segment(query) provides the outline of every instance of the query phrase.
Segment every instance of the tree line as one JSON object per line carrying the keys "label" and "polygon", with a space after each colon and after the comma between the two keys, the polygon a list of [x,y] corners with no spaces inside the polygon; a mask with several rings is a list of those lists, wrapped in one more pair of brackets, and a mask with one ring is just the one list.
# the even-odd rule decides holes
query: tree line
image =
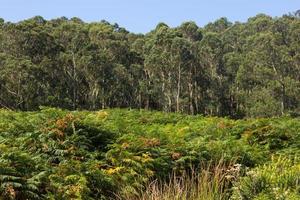
{"label": "tree line", "polygon": [[225,17],[199,28],[195,22],[186,22],[174,28],[160,22],[155,29],[145,34],[132,33],[116,24],[112,24],[106,21],[87,23],[78,18],[62,18],[47,20],[39,16],[15,23],[0,20],[0,107],[21,110],[37,110],[41,105],[69,109],[84,109],[93,110],[105,108],[121,107],[151,109],[173,112],[219,116],[227,116],[235,118],[279,116],[291,113],[296,114],[300,112],[300,13],[296,13],[274,18],[263,14],[250,18],[244,23],[239,22],[231,23]]}

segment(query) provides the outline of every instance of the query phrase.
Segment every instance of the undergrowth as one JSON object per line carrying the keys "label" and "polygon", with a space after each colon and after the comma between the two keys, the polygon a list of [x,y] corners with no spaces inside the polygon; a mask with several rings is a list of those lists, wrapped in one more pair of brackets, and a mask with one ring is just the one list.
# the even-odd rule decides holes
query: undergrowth
{"label": "undergrowth", "polygon": [[184,115],[180,114],[121,109],[111,109],[92,112],[88,111],[76,111],[72,112],[53,108],[44,108],[37,112],[19,112],[4,110],[0,110],[0,199],[119,199],[185,199],[189,200],[208,199],[299,199],[299,163],[296,157],[300,151],[300,123],[299,118],[269,118],[238,120],[223,118]]}

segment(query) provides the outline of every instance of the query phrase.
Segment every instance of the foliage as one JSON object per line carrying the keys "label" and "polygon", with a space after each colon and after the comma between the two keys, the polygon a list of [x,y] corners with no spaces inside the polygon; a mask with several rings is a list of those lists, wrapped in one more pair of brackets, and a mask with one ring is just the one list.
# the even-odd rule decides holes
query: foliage
{"label": "foliage", "polygon": [[[0,109],[0,198],[5,199],[112,199],[120,198],[127,199],[141,198],[153,189],[161,195],[167,194],[166,190],[173,193],[178,189],[183,189],[190,185],[205,187],[206,195],[224,195],[226,199],[232,196],[238,198],[238,194],[255,198],[271,198],[275,195],[274,191],[268,190],[264,184],[268,184],[280,191],[287,191],[290,198],[298,198],[299,167],[295,159],[291,160],[287,158],[299,153],[300,127],[299,119],[290,117],[235,120],[224,118],[196,116],[161,112],[151,112],[143,110],[115,109],[108,109],[97,111],[69,111],[60,109],[41,107],[41,111],[29,112],[20,112]],[[213,186],[215,178],[222,177],[233,178],[221,188]],[[235,164],[241,169],[239,174],[228,174],[226,170],[231,169]],[[200,180],[196,180],[189,176],[193,168]],[[260,190],[251,191],[252,185],[259,187],[264,185]],[[173,174],[177,176],[175,183],[169,177]],[[184,174],[183,178],[178,186],[176,180]],[[278,170],[282,170],[282,176],[275,176]],[[211,172],[218,172],[217,177],[210,176]],[[280,155],[280,159],[271,159]],[[153,182],[155,187],[149,188]],[[198,195],[195,187],[194,194]],[[252,177],[251,173],[258,174]],[[249,171],[246,175],[243,171]],[[214,192],[210,193],[211,188]]]}
{"label": "foliage", "polygon": [[298,160],[293,160],[282,157],[278,158],[273,158],[271,162],[262,166],[256,168],[247,172],[247,176],[240,179],[236,184],[234,189],[234,193],[232,199],[300,199],[300,186],[299,182],[300,178],[300,165]]}
{"label": "foliage", "polygon": [[239,175],[239,165],[235,165],[224,163],[220,160],[221,161],[217,164],[205,166],[206,167],[202,166],[196,170],[192,169],[179,174],[175,172],[171,174],[168,180],[162,182],[159,180],[155,180],[149,183],[144,192],[143,190],[140,195],[133,199],[150,200],[203,200],[207,199],[211,200],[216,199],[228,199],[228,195],[227,190],[232,181],[234,181]]}
{"label": "foliage", "polygon": [[130,108],[194,114],[201,114],[207,116],[227,116],[232,118],[255,117],[269,117],[289,115],[299,116],[300,96],[300,21],[299,12],[274,18],[263,14],[250,18],[244,23],[237,22],[231,23],[225,18],[221,18],[203,27],[198,27],[195,22],[184,22],[180,26],[172,28],[161,22],[155,29],[145,34],[134,34],[115,24],[111,24],[106,21],[86,23],[77,18],[61,18],[46,20],[39,16],[15,23],[7,22],[0,19],[0,108],[28,111],[37,110],[41,105],[73,110],[95,110],[107,108]]}

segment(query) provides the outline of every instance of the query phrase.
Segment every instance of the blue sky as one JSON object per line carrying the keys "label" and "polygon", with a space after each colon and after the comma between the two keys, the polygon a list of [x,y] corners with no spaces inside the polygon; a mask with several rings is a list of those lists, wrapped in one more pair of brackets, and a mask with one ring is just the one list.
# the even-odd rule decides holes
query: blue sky
{"label": "blue sky", "polygon": [[200,27],[223,16],[227,17],[231,21],[245,21],[250,17],[254,16],[259,13],[264,13],[273,16],[280,16],[286,13],[295,11],[300,9],[300,0],[0,0],[0,17],[8,21],[14,22],[29,18],[33,16],[40,15],[47,19],[57,18],[63,16],[70,18],[75,16],[80,18],[87,22],[98,21],[104,19],[112,23],[116,23],[132,32],[141,33],[149,32],[160,22],[164,22],[173,27],[179,25],[185,21],[195,21]]}

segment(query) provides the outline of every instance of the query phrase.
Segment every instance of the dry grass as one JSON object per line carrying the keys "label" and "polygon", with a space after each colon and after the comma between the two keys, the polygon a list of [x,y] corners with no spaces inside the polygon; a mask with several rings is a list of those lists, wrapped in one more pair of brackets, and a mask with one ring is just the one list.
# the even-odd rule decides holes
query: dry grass
{"label": "dry grass", "polygon": [[158,180],[155,180],[148,184],[145,190],[142,191],[139,196],[135,197],[128,197],[122,198],[128,200],[224,200],[228,198],[227,190],[233,180],[234,180],[239,176],[240,166],[237,164],[225,164],[222,159],[217,165],[210,164],[197,170],[192,169],[188,172],[178,173],[172,173],[169,180],[165,182],[162,182]]}

